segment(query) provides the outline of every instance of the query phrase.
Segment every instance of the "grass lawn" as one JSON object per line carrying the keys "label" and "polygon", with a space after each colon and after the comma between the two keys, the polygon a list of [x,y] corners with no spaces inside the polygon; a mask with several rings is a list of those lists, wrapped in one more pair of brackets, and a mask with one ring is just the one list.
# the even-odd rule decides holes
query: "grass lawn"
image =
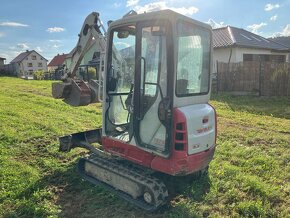
{"label": "grass lawn", "polygon": [[156,213],[148,214],[130,205],[104,189],[95,186],[81,179],[76,172],[77,161],[80,156],[84,156],[87,152],[81,149],[77,149],[67,154],[58,152],[58,136],[80,131],[92,129],[101,126],[101,105],[97,104],[84,107],[74,108],[67,105],[60,100],[56,100],[51,97],[51,81],[27,81],[14,78],[0,77],[0,217],[152,217],[289,217],[290,209],[290,100],[286,98],[233,97],[226,95],[213,96],[211,103],[216,108],[218,115],[218,136],[217,147],[214,159],[210,165],[208,176],[197,178],[192,182],[186,182],[181,179],[175,184],[176,192],[170,203]]}

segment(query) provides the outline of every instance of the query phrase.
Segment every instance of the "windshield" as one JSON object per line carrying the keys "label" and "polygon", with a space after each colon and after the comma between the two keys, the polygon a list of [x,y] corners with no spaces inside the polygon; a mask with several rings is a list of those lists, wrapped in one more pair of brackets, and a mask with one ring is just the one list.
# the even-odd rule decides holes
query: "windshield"
{"label": "windshield", "polygon": [[115,80],[116,87],[111,87],[110,91],[117,93],[129,92],[131,85],[133,82],[135,66],[135,27],[131,26],[126,27],[122,27],[122,29],[117,29],[113,32],[112,55],[110,58],[111,62],[109,66],[109,79]]}
{"label": "windshield", "polygon": [[118,28],[113,31],[111,37],[112,43],[110,46],[110,50],[108,60],[107,90],[108,94],[110,98],[110,107],[108,111],[108,118],[111,124],[116,126],[126,124],[129,122],[130,116],[130,110],[132,110],[132,89],[134,80],[135,64],[135,46],[136,42],[135,37],[135,26],[123,26],[122,28]]}
{"label": "windshield", "polygon": [[176,94],[181,97],[184,96],[200,94],[207,94],[209,90],[210,66],[210,31],[193,25],[185,22],[178,22],[178,60],[177,64],[176,87]]}

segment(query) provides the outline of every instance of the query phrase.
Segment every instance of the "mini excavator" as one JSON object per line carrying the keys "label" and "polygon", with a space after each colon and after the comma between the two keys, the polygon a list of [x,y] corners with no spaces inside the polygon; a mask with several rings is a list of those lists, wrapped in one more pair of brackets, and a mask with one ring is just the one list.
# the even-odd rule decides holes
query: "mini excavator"
{"label": "mini excavator", "polygon": [[[67,152],[76,147],[86,148],[91,151],[89,156],[80,158],[77,169],[83,178],[95,184],[103,186],[135,205],[147,211],[154,211],[166,203],[168,196],[168,190],[163,180],[154,175],[159,173],[175,177],[189,175],[207,170],[215,150],[217,130],[216,110],[209,104],[211,81],[212,59],[212,31],[210,26],[177,13],[170,10],[164,10],[141,14],[131,11],[120,19],[109,23],[108,31],[106,32],[97,12],[93,12],[87,17],[80,32],[77,45],[72,56],[72,62],[68,72],[63,78],[63,82],[53,83],[52,88],[53,97],[63,99],[68,104],[75,106],[82,106],[97,102],[102,102],[102,128],[76,133],[59,138],[60,144],[60,151]],[[77,69],[84,54],[95,44],[100,55],[97,79],[86,82],[78,78]]]}

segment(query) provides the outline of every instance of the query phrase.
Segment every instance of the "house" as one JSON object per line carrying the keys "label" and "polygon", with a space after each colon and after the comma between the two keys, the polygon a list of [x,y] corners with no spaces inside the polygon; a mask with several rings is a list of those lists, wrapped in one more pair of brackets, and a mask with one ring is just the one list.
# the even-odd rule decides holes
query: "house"
{"label": "house", "polygon": [[[283,45],[289,48],[290,48],[290,36],[285,36],[281,37],[269,38],[271,40],[275,42]],[[290,62],[290,53],[288,53],[287,58],[287,62]]]}
{"label": "house", "polygon": [[28,49],[27,51],[20,54],[10,62],[10,64],[13,70],[13,74],[23,78],[29,79],[33,79],[33,72],[40,70],[47,71],[47,59],[46,59],[41,55],[34,50],[29,51]]}
{"label": "house", "polygon": [[0,57],[0,69],[3,65],[4,67],[4,63],[6,59],[7,58],[4,58]]}
{"label": "house", "polygon": [[213,54],[214,68],[214,72],[217,72],[216,66],[216,62],[235,63],[247,61],[255,61],[257,60],[279,62],[285,62],[287,54],[290,50],[288,47],[269,39],[263,37],[240,28],[229,26],[218,28],[219,29],[213,29],[213,46],[214,50]]}
{"label": "house", "polygon": [[50,62],[47,66],[48,66],[48,71],[51,72],[52,72],[61,67],[65,64],[65,61],[68,54],[63,54],[61,55],[59,54],[55,56]]}

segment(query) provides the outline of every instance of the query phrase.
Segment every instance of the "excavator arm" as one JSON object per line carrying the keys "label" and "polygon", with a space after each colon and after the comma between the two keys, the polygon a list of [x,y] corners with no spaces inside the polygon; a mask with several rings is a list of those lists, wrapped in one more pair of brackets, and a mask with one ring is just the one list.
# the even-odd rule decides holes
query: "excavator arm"
{"label": "excavator arm", "polygon": [[100,52],[100,65],[103,65],[105,56],[106,48],[106,32],[101,20],[99,18],[99,13],[93,12],[87,16],[84,22],[80,32],[78,41],[72,55],[72,60],[67,72],[62,78],[63,82],[52,83],[52,94],[54,98],[63,99],[68,104],[75,106],[81,106],[96,102],[100,102],[102,97],[102,83],[103,71],[104,67],[100,66],[98,74],[98,80],[92,80],[87,83],[82,80],[77,79],[77,71],[83,58],[90,48],[95,44],[97,44],[98,51]]}
{"label": "excavator arm", "polygon": [[72,61],[70,67],[69,65],[69,70],[71,74],[71,75],[75,75],[82,60],[87,51],[96,43],[101,53],[101,54],[105,54],[106,46],[106,40],[105,36],[106,32],[104,28],[97,12],[92,12],[85,20],[80,33],[79,36],[78,42],[72,56]]}

